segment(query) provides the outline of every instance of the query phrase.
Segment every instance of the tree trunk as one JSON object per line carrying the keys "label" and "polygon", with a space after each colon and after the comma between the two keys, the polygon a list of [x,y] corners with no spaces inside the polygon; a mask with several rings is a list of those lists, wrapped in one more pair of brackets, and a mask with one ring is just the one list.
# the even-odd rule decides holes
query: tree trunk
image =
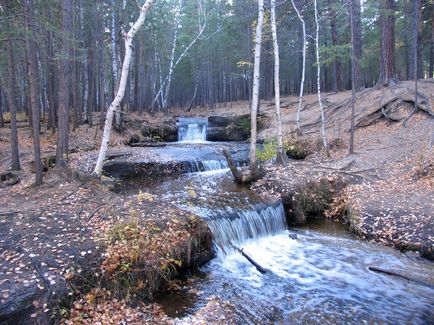
{"label": "tree trunk", "polygon": [[395,9],[395,0],[382,0],[381,15],[380,22],[381,26],[381,49],[380,80],[381,83],[386,84],[389,79],[393,78],[394,72],[394,58],[395,36],[395,17],[394,13]]}
{"label": "tree trunk", "polygon": [[431,39],[430,50],[429,69],[429,78],[434,78],[434,5],[431,5]]}
{"label": "tree trunk", "polygon": [[147,14],[154,2],[154,0],[147,0],[140,10],[140,16],[125,36],[125,54],[119,87],[117,94],[110,106],[108,110],[105,122],[103,137],[98,157],[95,168],[93,172],[96,176],[101,177],[103,165],[107,153],[110,136],[113,120],[114,112],[118,109],[125,94],[126,85],[128,77],[132,53],[132,44],[134,36],[144,23]]}
{"label": "tree trunk", "polygon": [[7,49],[8,65],[7,69],[8,73],[7,80],[8,78],[8,104],[11,117],[11,170],[21,170],[19,155],[19,147],[17,125],[17,121],[16,116],[17,112],[16,99],[15,86],[16,88],[15,63],[13,49],[13,45],[11,39],[6,43]]}
{"label": "tree trunk", "polygon": [[277,154],[276,161],[278,164],[282,164],[286,163],[286,155],[283,149],[282,124],[281,114],[280,99],[280,70],[279,49],[277,36],[276,19],[275,6],[276,8],[276,0],[271,0],[271,22],[273,43],[274,61],[274,80],[275,102],[276,111],[277,133]]}
{"label": "tree trunk", "polygon": [[[337,21],[337,17],[336,12],[333,7],[335,1],[328,0],[328,4],[330,12],[330,24],[332,44],[333,47],[337,47],[339,45],[338,38]],[[333,91],[337,92],[343,90],[342,83],[342,64],[339,58],[335,56],[333,62]]]}
{"label": "tree trunk", "polygon": [[162,107],[164,111],[167,108],[168,104],[168,98],[170,90],[173,71],[176,46],[178,33],[180,26],[180,16],[182,12],[183,6],[183,0],[179,0],[179,7],[176,14],[175,23],[175,29],[174,36],[172,44],[171,54],[169,68],[168,78],[166,87],[164,93]]}
{"label": "tree trunk", "polygon": [[299,100],[296,118],[297,130],[301,135],[301,131],[300,118],[303,98],[304,84],[305,83],[306,65],[306,25],[302,15],[301,16],[300,12],[296,6],[294,0],[291,0],[295,11],[302,24],[303,35],[302,64],[302,73],[300,85]]}
{"label": "tree trunk", "polygon": [[356,92],[364,88],[364,83],[362,79],[362,75],[360,72],[360,64],[362,57],[362,38],[361,15],[361,0],[351,0],[351,10],[350,14],[352,17],[352,26],[353,38],[352,43],[354,47],[354,58],[355,58],[354,62],[356,82],[355,81],[356,87]]}
{"label": "tree trunk", "polygon": [[250,152],[250,170],[253,179],[259,174],[256,158],[257,127],[257,113],[259,101],[260,72],[261,51],[262,39],[262,32],[264,17],[264,0],[258,0],[258,20],[256,28],[255,48],[254,53],[254,63],[253,86],[252,90],[251,113],[251,129]]}
{"label": "tree trunk", "polygon": [[[188,52],[193,45],[199,40],[203,33],[206,27],[207,21],[205,20],[202,25],[200,25],[199,31],[195,38],[194,38],[184,50],[173,64],[173,66],[171,70],[164,80],[160,81],[160,87],[152,102],[151,107],[155,107],[154,106],[157,101],[159,96],[161,96],[162,100],[163,103],[164,101],[163,91],[173,72],[173,71],[179,63],[184,57]],[[201,5],[199,9],[200,13],[201,14],[203,14]],[[160,76],[161,78],[161,73]]]}
{"label": "tree trunk", "polygon": [[351,39],[351,71],[352,87],[351,110],[351,125],[350,130],[351,132],[350,137],[349,154],[354,154],[354,147],[355,125],[355,103],[356,97],[357,83],[358,63],[356,64],[357,59],[356,56],[356,46],[357,48],[356,41],[357,27],[355,21],[356,20],[355,13],[356,11],[354,7],[360,4],[360,0],[351,0],[350,17]]}
{"label": "tree trunk", "polygon": [[30,108],[32,112],[32,128],[34,152],[35,170],[35,185],[38,186],[42,184],[43,180],[41,157],[40,140],[40,114],[37,82],[38,78],[37,74],[38,72],[36,54],[35,50],[37,46],[36,42],[33,39],[33,30],[34,26],[33,17],[33,11],[34,9],[33,0],[25,0],[24,4],[26,27],[27,35],[26,40],[28,75],[28,82],[30,90]]}
{"label": "tree trunk", "polygon": [[322,103],[321,94],[321,68],[320,64],[319,41],[319,22],[318,11],[317,0],[314,0],[315,12],[316,34],[315,42],[316,46],[316,53],[317,75],[317,92],[320,111],[321,117],[321,130],[323,145],[323,147],[327,150],[326,126],[324,111]]}
{"label": "tree trunk", "polygon": [[59,100],[58,125],[58,134],[56,156],[56,167],[62,168],[66,168],[67,164],[68,145],[69,127],[69,91],[70,69],[69,59],[70,53],[69,38],[72,33],[72,4],[71,0],[62,0],[61,4],[62,14],[62,39],[61,50],[62,58],[59,71]]}

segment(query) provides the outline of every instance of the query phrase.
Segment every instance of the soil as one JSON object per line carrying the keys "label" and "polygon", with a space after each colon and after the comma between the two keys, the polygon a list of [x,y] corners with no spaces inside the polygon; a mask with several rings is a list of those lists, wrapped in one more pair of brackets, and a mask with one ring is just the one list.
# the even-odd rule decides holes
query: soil
{"label": "soil", "polygon": [[[31,173],[32,147],[29,127],[19,128],[20,154],[23,171],[12,173],[20,179],[16,184],[0,184],[0,323],[50,323],[63,317],[65,323],[90,323],[107,320],[113,323],[124,321],[129,323],[176,322],[167,318],[158,306],[151,304],[131,306],[130,300],[99,288],[104,281],[108,281],[103,269],[104,262],[115,256],[113,247],[120,250],[130,243],[111,242],[106,235],[120,222],[131,221],[133,215],[140,220],[138,231],[148,236],[153,244],[162,249],[148,250],[145,256],[152,261],[148,267],[161,267],[159,260],[188,242],[187,238],[200,232],[202,237],[206,231],[196,224],[192,227],[191,218],[174,206],[160,206],[157,199],[144,193],[139,197],[120,197],[97,182],[78,180],[71,176],[84,165],[89,172],[88,164],[100,142],[101,131],[83,126],[70,133],[72,172],[66,175],[50,169],[45,175],[43,186],[36,188],[31,185],[34,177]],[[434,129],[434,120],[426,112],[419,112],[410,119],[407,127],[380,115],[365,127],[356,129],[355,154],[347,155],[349,121],[344,113],[336,114],[333,109],[349,99],[350,92],[324,94],[328,122],[327,135],[331,148],[329,158],[319,149],[303,161],[293,161],[287,166],[266,165],[264,177],[251,187],[263,195],[287,198],[302,189],[313,199],[303,206],[286,205],[287,211],[297,208],[296,223],[325,210],[332,216],[337,210],[359,235],[404,249],[418,250],[425,258],[433,259],[434,235],[433,152],[428,145]],[[307,95],[302,113],[303,141],[308,141],[315,148],[319,137],[318,108],[316,95]],[[189,323],[226,323],[235,319],[230,307],[215,299],[188,320]],[[232,116],[249,114],[248,101],[216,105],[213,109],[197,108],[188,113],[173,109],[170,116]],[[284,135],[288,139],[295,139],[295,118],[298,99],[294,97],[282,98]],[[273,137],[276,128],[273,102],[262,101],[260,111],[266,118],[258,137],[265,139]],[[9,148],[9,129],[0,129],[0,173],[6,172],[10,163]],[[114,150],[124,151],[132,133],[140,130],[142,123],[137,122],[135,128],[120,134],[113,133],[110,145]],[[364,111],[372,112],[381,90],[377,89],[363,96],[358,106],[359,121]],[[44,156],[54,155],[56,137],[43,127],[42,150]],[[167,118],[167,112],[128,118],[133,121],[152,121],[156,125]],[[434,83],[424,83],[421,88],[433,103]],[[166,245],[162,245],[158,238],[164,238]],[[206,259],[210,251],[202,252]],[[158,285],[150,291],[159,290]],[[90,317],[83,319],[83,313]]]}

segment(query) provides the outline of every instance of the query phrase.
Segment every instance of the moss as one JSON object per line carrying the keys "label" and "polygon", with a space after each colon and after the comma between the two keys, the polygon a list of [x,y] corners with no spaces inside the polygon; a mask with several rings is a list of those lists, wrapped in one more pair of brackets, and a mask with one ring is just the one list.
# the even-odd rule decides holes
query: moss
{"label": "moss", "polygon": [[309,182],[293,191],[291,195],[287,196],[284,200],[284,202],[288,217],[288,222],[293,225],[301,225],[306,223],[307,219],[312,218],[318,218],[323,216],[325,212],[329,209],[333,201],[333,193],[332,186],[326,179],[322,179],[318,182]]}
{"label": "moss", "polygon": [[290,158],[298,160],[305,159],[306,157],[314,152],[314,146],[312,143],[305,139],[301,138],[293,138],[289,139],[286,139],[284,148],[286,152],[286,153]]}
{"label": "moss", "polygon": [[243,116],[239,118],[236,123],[237,126],[246,131],[250,131],[251,129],[251,120],[249,116]]}

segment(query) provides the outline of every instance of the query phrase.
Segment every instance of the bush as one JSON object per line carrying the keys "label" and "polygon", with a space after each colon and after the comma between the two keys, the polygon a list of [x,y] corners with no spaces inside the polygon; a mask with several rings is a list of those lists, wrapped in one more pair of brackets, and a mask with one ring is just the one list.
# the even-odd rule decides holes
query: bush
{"label": "bush", "polygon": [[[283,149],[287,156],[293,159],[305,159],[306,157],[314,152],[312,144],[306,140],[301,138],[293,138],[289,139],[283,139]],[[266,139],[263,145],[262,149],[257,149],[257,156],[258,160],[263,161],[269,161],[277,156],[277,142],[276,138]]]}

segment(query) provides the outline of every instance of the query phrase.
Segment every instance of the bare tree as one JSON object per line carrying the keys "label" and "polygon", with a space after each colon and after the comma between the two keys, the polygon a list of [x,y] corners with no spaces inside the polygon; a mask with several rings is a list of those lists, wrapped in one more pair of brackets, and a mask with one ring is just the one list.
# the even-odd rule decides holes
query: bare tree
{"label": "bare tree", "polygon": [[24,5],[25,20],[27,33],[26,40],[27,59],[28,71],[28,82],[30,90],[30,106],[32,114],[32,129],[34,153],[35,177],[35,185],[37,186],[42,184],[43,180],[43,175],[41,158],[40,139],[40,112],[38,96],[38,88],[37,84],[38,76],[38,70],[36,54],[36,48],[37,46],[33,38],[33,32],[34,24],[33,15],[34,7],[33,0],[25,0]]}
{"label": "bare tree", "polygon": [[324,111],[322,103],[321,92],[321,68],[320,64],[319,41],[319,31],[320,27],[319,22],[319,18],[317,0],[314,0],[315,13],[316,33],[315,43],[316,45],[316,52],[317,74],[317,92],[320,111],[321,119],[321,130],[323,146],[327,151],[326,125]]}
{"label": "bare tree", "polygon": [[119,86],[116,96],[108,109],[105,121],[104,130],[100,149],[96,165],[93,172],[97,177],[101,177],[102,173],[103,164],[106,157],[114,115],[114,112],[119,109],[122,99],[124,98],[127,81],[132,55],[132,43],[135,35],[142,26],[149,11],[155,0],[147,0],[140,9],[140,13],[139,17],[124,37],[125,39],[125,54]]}
{"label": "bare tree", "polygon": [[17,112],[16,99],[15,86],[16,82],[14,68],[15,70],[15,63],[13,49],[13,45],[10,39],[6,44],[7,48],[8,68],[7,66],[8,74],[7,78],[8,80],[8,103],[10,112],[11,120],[11,170],[17,170],[21,169],[19,155],[19,146],[17,126],[17,120],[16,116]]}
{"label": "bare tree", "polygon": [[351,110],[351,126],[350,130],[351,132],[350,137],[349,154],[354,154],[354,148],[355,118],[355,105],[356,97],[357,83],[356,58],[356,27],[354,13],[355,12],[354,7],[356,2],[361,0],[351,0],[350,17],[351,39],[351,63],[352,87]]}
{"label": "bare tree", "polygon": [[264,17],[264,0],[258,0],[258,19],[256,29],[255,45],[254,56],[254,64],[253,85],[251,107],[251,129],[250,152],[250,169],[252,178],[255,178],[259,173],[256,158],[257,129],[257,114],[259,102],[260,69],[261,52],[262,38],[262,32]]}
{"label": "bare tree", "polygon": [[67,165],[68,143],[69,131],[69,85],[70,73],[69,54],[70,56],[69,38],[72,32],[72,4],[71,0],[62,0],[61,4],[62,14],[62,38],[61,51],[62,57],[59,72],[59,100],[58,123],[58,134],[56,156],[56,166],[60,168],[65,168]]}
{"label": "bare tree", "polygon": [[[174,62],[175,46],[173,47],[171,59],[169,72],[167,76],[166,76],[164,80],[160,80],[160,87],[153,100],[151,107],[153,107],[157,101],[159,97],[161,97],[162,103],[162,107],[165,108],[165,102],[167,99],[168,93],[170,89],[170,83],[172,76],[173,72],[176,67],[189,51],[194,44],[200,39],[205,29],[207,24],[207,20],[200,1],[198,1],[199,21],[199,26],[200,24],[199,30],[196,36],[187,46],[184,50]],[[202,14],[204,18],[203,22],[200,21],[200,17]],[[176,37],[174,41],[174,46],[176,45]],[[160,79],[162,79],[161,74],[160,75]]]}
{"label": "bare tree", "polygon": [[286,161],[286,155],[283,149],[282,124],[281,112],[280,101],[280,70],[279,49],[277,36],[276,17],[276,0],[271,0],[271,22],[273,43],[274,61],[274,77],[275,99],[276,116],[277,128],[277,152],[276,163],[280,164],[284,164]]}
{"label": "bare tree", "polygon": [[183,8],[183,0],[179,0],[179,7],[176,14],[175,23],[175,29],[173,41],[172,45],[170,62],[169,66],[169,70],[168,79],[165,91],[163,98],[163,101],[162,106],[163,110],[167,108],[168,97],[169,95],[172,78],[173,71],[174,67],[174,63],[176,46],[178,33],[180,26],[180,16],[182,12]]}
{"label": "bare tree", "polygon": [[298,105],[296,118],[297,130],[300,135],[302,133],[301,129],[300,120],[301,109],[302,105],[304,88],[305,79],[306,67],[306,45],[307,41],[306,32],[306,25],[302,15],[296,6],[294,0],[291,0],[295,11],[302,24],[303,36],[303,42],[302,57],[303,55],[302,64],[302,73],[300,85],[299,101]]}

